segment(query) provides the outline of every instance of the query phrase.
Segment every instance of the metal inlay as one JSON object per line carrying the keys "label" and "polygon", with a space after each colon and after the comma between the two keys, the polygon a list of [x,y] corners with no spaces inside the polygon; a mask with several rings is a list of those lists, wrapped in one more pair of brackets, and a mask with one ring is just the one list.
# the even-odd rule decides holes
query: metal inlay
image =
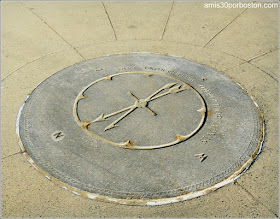
{"label": "metal inlay", "polygon": [[17,132],[20,138],[20,147],[30,163],[48,179],[77,195],[97,200],[133,205],[158,205],[181,201],[206,194],[238,178],[251,164],[259,152],[263,141],[264,125],[263,117],[255,101],[242,87],[221,73],[206,66],[184,59],[172,56],[144,53],[132,53],[107,56],[85,61],[68,67],[49,77],[35,88],[20,109],[17,119]]}
{"label": "metal inlay", "polygon": [[[89,99],[87,94],[85,96],[86,91],[90,89],[97,84],[101,84],[102,90],[110,88],[111,83],[106,83],[108,76],[99,79],[91,83],[80,92],[75,101],[73,110],[73,114],[78,125],[89,134],[95,138],[104,142],[120,147],[132,149],[152,149],[170,146],[186,140],[193,136],[202,126],[204,122],[206,113],[206,106],[202,97],[195,89],[183,81],[181,81],[173,77],[162,74],[143,72],[128,72],[124,73],[120,73],[109,76],[113,84],[114,82],[113,78],[120,77],[126,77],[129,84],[131,75],[137,74],[139,82],[137,85],[141,87],[139,83],[154,83],[150,80],[157,81],[159,85],[161,81],[161,76],[168,80],[167,84],[163,79],[161,87],[151,94],[142,99],[138,98],[136,95],[129,91],[127,96],[128,100],[130,98],[132,105],[108,114],[106,114],[97,111],[95,105],[102,103],[94,103],[94,99],[88,100],[93,102],[88,103],[92,108],[87,116],[83,116],[79,111],[78,102],[85,101]],[[122,143],[109,140],[111,134],[106,135],[100,129],[99,134],[94,133],[98,130],[101,122],[109,121],[110,117],[117,117],[117,119],[113,119],[105,128],[101,125],[101,129],[105,132],[120,126],[129,126],[130,131],[134,130],[138,130],[139,126],[143,126],[145,122],[144,118],[142,123],[134,125],[133,120],[129,124],[120,122],[130,115],[138,108],[144,108],[151,116],[144,115],[149,121],[153,120],[153,116],[159,116],[159,120],[167,115],[161,115],[161,110],[159,107],[158,112],[154,112],[150,107],[151,102],[169,95],[174,95],[186,91],[195,93],[192,95],[180,95],[180,99],[178,101],[186,102],[185,107],[182,107],[179,112],[164,112],[172,115],[169,122],[167,120],[166,125],[174,120],[178,119],[180,111],[184,111],[185,113],[180,112],[185,116],[183,117],[189,116],[188,120],[196,120],[193,126],[194,128],[188,133],[182,128],[173,127],[169,132],[174,132],[173,137],[166,143],[158,144],[154,142],[150,143],[152,145],[136,145],[132,142],[138,141],[133,139],[129,136],[125,136]],[[200,103],[197,108],[193,107],[195,105],[189,104],[194,102],[196,97]],[[149,131],[157,131],[160,136],[160,127],[154,127],[151,125],[150,129],[155,129]],[[121,129],[113,135],[120,135],[125,130]],[[143,79],[147,74],[154,77],[144,80]],[[87,119],[93,115],[100,115],[93,119]],[[178,121],[177,125],[180,126],[184,125],[182,121]],[[176,129],[181,131],[183,133],[176,133]],[[109,106],[105,105],[104,111]],[[133,80],[131,86],[135,86]],[[119,86],[119,90],[123,89]],[[190,111],[190,114],[185,112]],[[161,105],[164,107],[165,103]],[[198,116],[194,114],[200,114]]]}

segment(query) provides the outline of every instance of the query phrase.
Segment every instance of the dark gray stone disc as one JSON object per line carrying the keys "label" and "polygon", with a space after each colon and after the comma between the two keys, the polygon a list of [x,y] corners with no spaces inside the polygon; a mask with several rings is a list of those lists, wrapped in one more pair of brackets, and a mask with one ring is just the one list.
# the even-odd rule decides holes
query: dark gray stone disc
{"label": "dark gray stone disc", "polygon": [[216,184],[224,181],[249,165],[259,149],[262,136],[262,125],[258,110],[253,101],[240,86],[222,74],[206,66],[180,58],[169,56],[144,53],[135,53],[107,56],[79,63],[62,70],[42,82],[32,93],[26,101],[20,113],[19,122],[19,133],[21,141],[28,154],[35,163],[52,177],[71,187],[84,191],[90,198],[90,194],[114,200],[139,200],[149,202],[149,200],[166,200],[183,196],[207,189]]}

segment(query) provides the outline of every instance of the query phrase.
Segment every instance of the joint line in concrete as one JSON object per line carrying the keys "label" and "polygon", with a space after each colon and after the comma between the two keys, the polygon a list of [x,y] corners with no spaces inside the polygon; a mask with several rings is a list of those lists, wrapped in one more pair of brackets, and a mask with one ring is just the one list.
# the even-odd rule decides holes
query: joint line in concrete
{"label": "joint line in concrete", "polygon": [[269,73],[265,71],[257,66],[251,63],[248,64],[250,64],[258,69],[269,76],[270,77],[277,82],[279,81],[273,76]]}
{"label": "joint line in concrete", "polygon": [[252,197],[253,200],[260,204],[264,207],[270,212],[276,216],[278,219],[278,217],[277,213],[274,212],[264,204],[260,201],[254,196],[253,195],[253,194],[249,192],[246,188],[236,181],[235,180],[235,185],[236,185],[242,188],[248,195]]}
{"label": "joint line in concrete", "polygon": [[163,40],[163,37],[166,31],[167,25],[170,19],[171,13],[173,9],[174,3],[174,1],[173,1],[169,12],[168,17],[166,21],[162,35],[160,39],[161,40]]}
{"label": "joint line in concrete", "polygon": [[106,13],[111,26],[114,34],[115,39],[117,42],[117,36],[113,25],[109,15],[105,6],[104,2],[102,1],[103,6]]}
{"label": "joint line in concrete", "polygon": [[6,156],[0,159],[2,159],[2,160],[13,156],[18,154],[22,154],[24,152],[19,151],[21,152],[17,152]]}
{"label": "joint line in concrete", "polygon": [[268,51],[253,57],[247,60],[247,62],[251,62],[253,60],[266,55],[267,54],[271,53],[279,49],[280,48],[273,48],[275,49],[271,49]]}
{"label": "joint line in concrete", "polygon": [[66,43],[73,49],[74,49],[76,53],[80,55],[85,61],[86,59],[86,58],[82,56],[76,48],[67,41],[53,28],[45,21],[38,15],[32,10],[25,5],[24,4],[23,2],[19,2],[24,6],[32,13],[37,17],[45,24],[55,33]]}
{"label": "joint line in concrete", "polygon": [[2,82],[9,77],[15,72],[19,70],[25,66],[32,63],[33,62],[40,59],[45,57],[49,55],[55,54],[60,52],[64,50],[59,50],[59,51],[48,53],[44,55],[37,57],[30,61],[24,64],[17,68],[18,69],[13,70],[6,75],[2,80],[1,78],[1,82]]}
{"label": "joint line in concrete", "polygon": [[240,13],[232,20],[227,24],[220,30],[207,42],[205,42],[207,43],[202,46],[205,47],[218,35],[232,23],[242,14],[247,10],[247,8]]}
{"label": "joint line in concrete", "polygon": [[253,66],[261,71],[270,77],[277,82],[279,81],[273,76],[267,72],[255,65],[247,61],[245,61],[237,65],[231,67],[224,70],[223,71],[225,72],[233,69],[240,66],[245,64],[247,63]]}

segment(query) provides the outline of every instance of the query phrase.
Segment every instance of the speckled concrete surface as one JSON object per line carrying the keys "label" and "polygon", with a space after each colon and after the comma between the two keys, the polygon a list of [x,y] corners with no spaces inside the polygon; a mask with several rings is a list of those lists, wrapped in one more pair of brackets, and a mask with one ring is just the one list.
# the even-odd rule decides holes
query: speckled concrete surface
{"label": "speckled concrete surface", "polygon": [[[279,217],[278,196],[278,161],[279,157],[278,142],[278,77],[278,9],[204,9],[204,2],[129,2],[58,2],[2,2],[1,7],[2,16],[1,85],[1,151],[2,217],[52,217],[68,218],[73,217],[235,217],[263,218]],[[129,52],[147,52],[174,55],[195,61],[211,67],[227,75],[247,89],[257,101],[263,111],[266,125],[266,135],[262,153],[248,171],[235,182],[207,195],[180,203],[151,207],[128,206],[99,202],[74,195],[51,182],[33,168],[20,152],[15,127],[15,122],[18,110],[28,94],[42,81],[54,73],[68,66],[84,60],[106,55]]]}

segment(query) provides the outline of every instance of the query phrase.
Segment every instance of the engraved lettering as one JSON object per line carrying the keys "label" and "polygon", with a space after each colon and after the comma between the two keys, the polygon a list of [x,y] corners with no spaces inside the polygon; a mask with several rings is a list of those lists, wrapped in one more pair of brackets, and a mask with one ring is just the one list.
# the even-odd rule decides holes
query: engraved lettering
{"label": "engraved lettering", "polygon": [[207,88],[203,85],[199,85],[199,86],[206,94],[213,103],[212,104],[213,108],[213,112],[215,112],[214,117],[220,119],[222,118],[222,114],[219,102],[218,101],[208,88]]}
{"label": "engraved lettering", "polygon": [[200,139],[202,143],[203,142],[205,143],[208,142],[208,140],[210,140],[208,136],[206,135],[204,136]]}
{"label": "engraved lettering", "polygon": [[194,82],[194,79],[189,76],[186,74],[174,71],[168,71],[169,74],[181,77],[185,78],[190,81],[193,82]]}
{"label": "engraved lettering", "polygon": [[193,156],[198,157],[200,158],[200,162],[203,162],[207,157],[208,156],[203,153],[199,153],[201,154],[196,154]]}
{"label": "engraved lettering", "polygon": [[119,67],[114,70],[121,72],[122,71],[132,71],[136,69],[136,67],[134,66],[127,66],[123,67]]}
{"label": "engraved lettering", "polygon": [[59,133],[55,133],[54,136],[56,139],[61,137],[65,135],[62,134],[62,132],[57,132]]}
{"label": "engraved lettering", "polygon": [[188,75],[183,73],[177,72],[174,70],[168,70],[160,67],[156,67],[146,66],[144,68],[147,70],[152,70],[156,71],[165,72],[169,73],[169,74],[181,77],[183,77],[192,82],[195,80],[189,76]]}
{"label": "engraved lettering", "polygon": [[54,132],[51,136],[52,140],[57,141],[59,141],[63,139],[65,135],[64,134],[62,131],[56,131],[58,132]]}
{"label": "engraved lettering", "polygon": [[216,135],[216,134],[218,130],[218,126],[219,128],[218,124],[214,123],[213,125],[212,123],[208,130],[205,136],[204,135],[201,139],[200,138],[201,142],[207,143],[210,139],[211,140],[214,135]]}
{"label": "engraved lettering", "polygon": [[145,67],[145,69],[153,70],[156,71],[160,71],[164,72],[167,70],[159,67]]}

